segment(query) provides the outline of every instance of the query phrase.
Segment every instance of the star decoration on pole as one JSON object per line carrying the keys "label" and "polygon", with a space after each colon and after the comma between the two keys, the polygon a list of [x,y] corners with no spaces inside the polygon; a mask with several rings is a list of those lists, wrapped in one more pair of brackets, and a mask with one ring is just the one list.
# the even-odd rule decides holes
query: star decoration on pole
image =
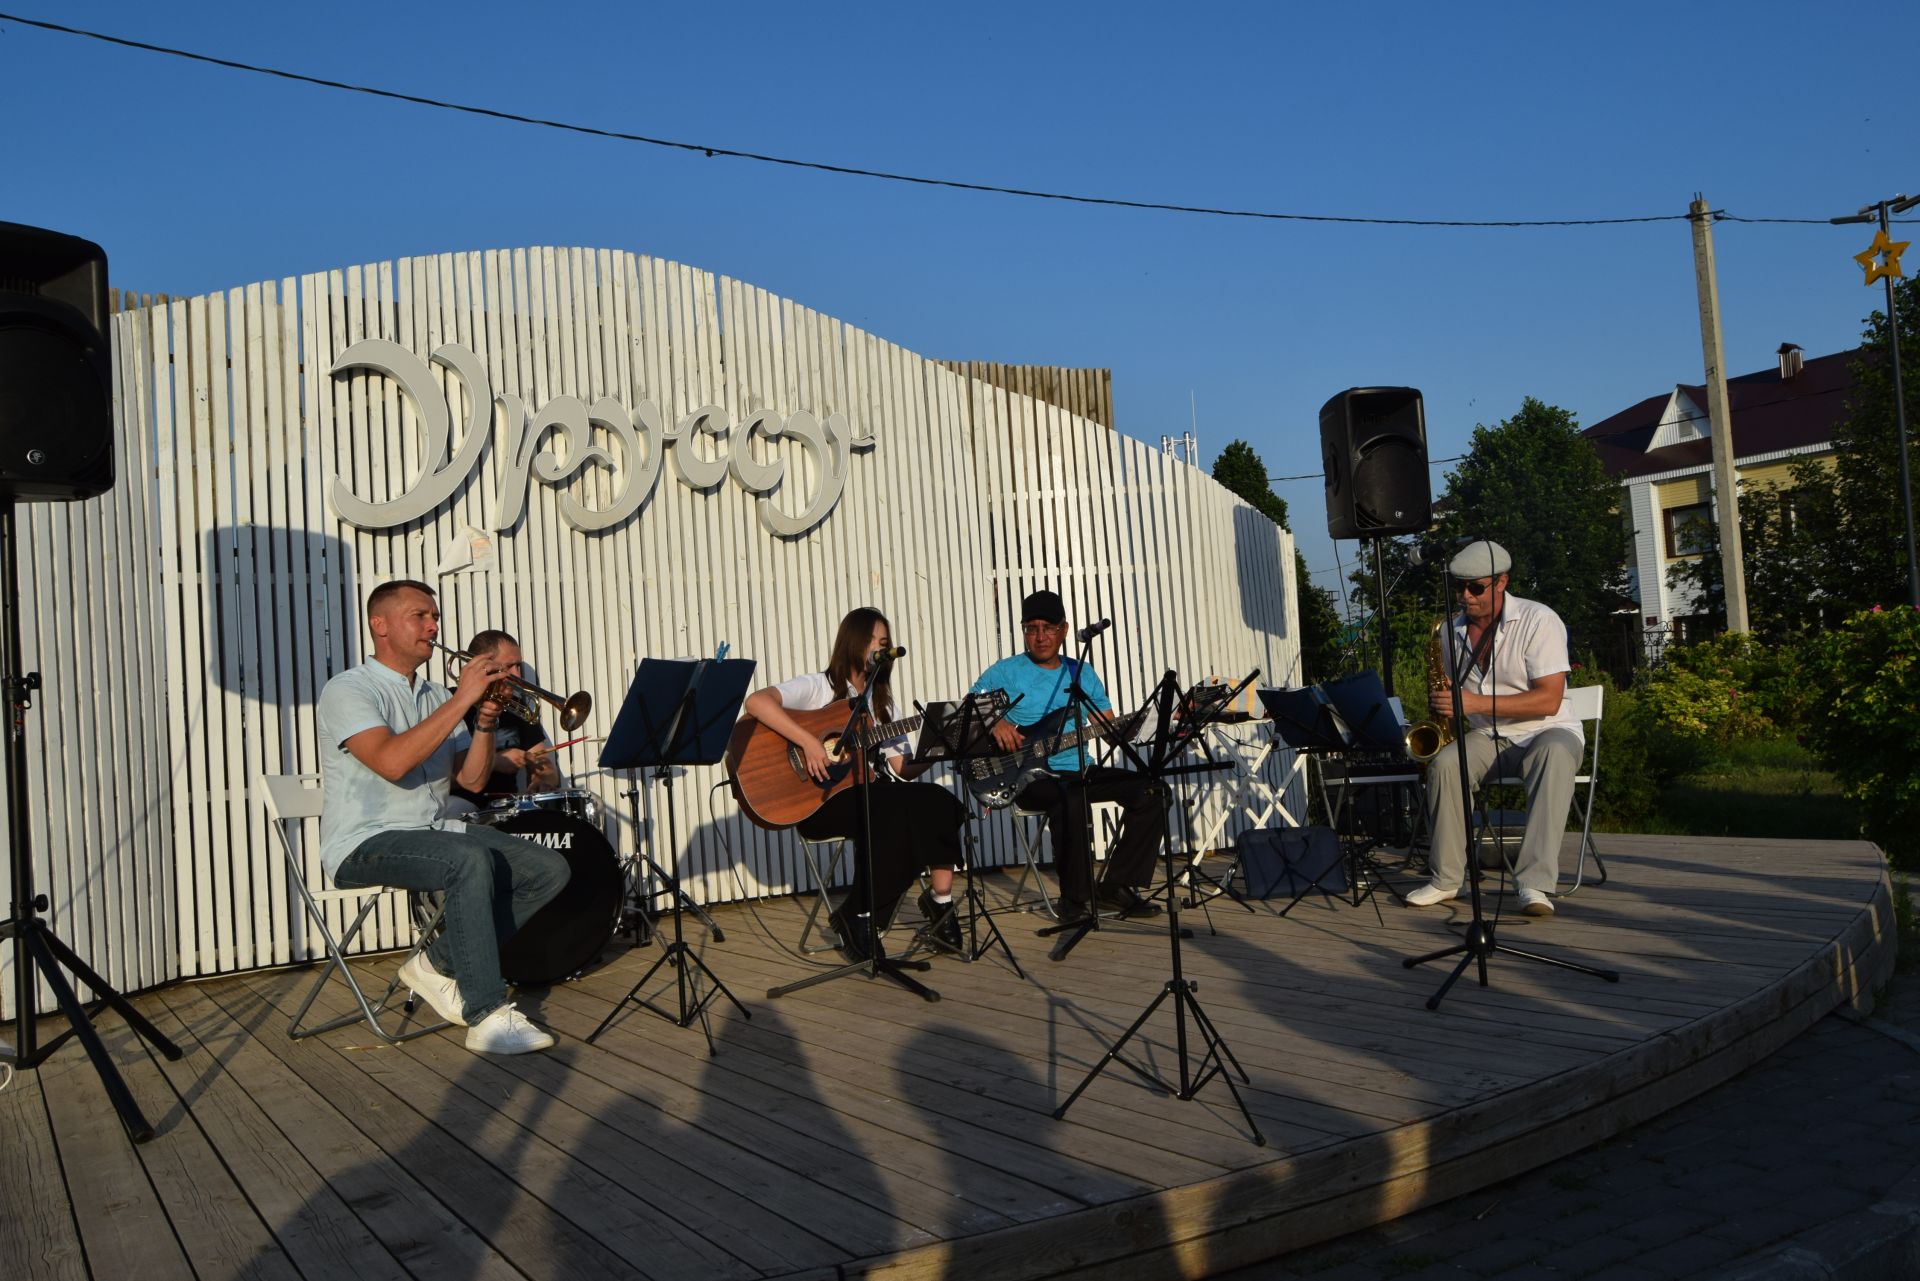
{"label": "star decoration on pole", "polygon": [[1883,227],[1876,232],[1875,238],[1867,250],[1854,256],[1854,260],[1861,265],[1865,273],[1865,284],[1871,286],[1875,281],[1884,277],[1896,279],[1905,278],[1900,262],[1900,256],[1908,247],[1910,242],[1892,242]]}

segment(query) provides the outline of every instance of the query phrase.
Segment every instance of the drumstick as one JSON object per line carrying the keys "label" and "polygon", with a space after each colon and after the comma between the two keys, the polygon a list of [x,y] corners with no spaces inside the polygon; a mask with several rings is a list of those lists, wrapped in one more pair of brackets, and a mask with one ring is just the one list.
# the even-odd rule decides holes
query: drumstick
{"label": "drumstick", "polygon": [[537,746],[530,750],[530,754],[542,757],[568,747],[582,743],[604,741],[604,739],[587,736],[580,736],[557,744]]}

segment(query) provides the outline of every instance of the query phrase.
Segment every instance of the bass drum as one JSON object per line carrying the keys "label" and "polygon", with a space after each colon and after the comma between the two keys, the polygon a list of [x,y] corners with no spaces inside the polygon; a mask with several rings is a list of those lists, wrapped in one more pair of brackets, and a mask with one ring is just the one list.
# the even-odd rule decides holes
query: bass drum
{"label": "bass drum", "polygon": [[552,848],[567,858],[572,875],[560,894],[538,911],[501,949],[502,976],[515,985],[546,985],[565,981],[580,975],[606,947],[616,930],[624,891],[624,878],[612,847],[596,826],[569,814],[529,809],[486,824],[492,828]]}

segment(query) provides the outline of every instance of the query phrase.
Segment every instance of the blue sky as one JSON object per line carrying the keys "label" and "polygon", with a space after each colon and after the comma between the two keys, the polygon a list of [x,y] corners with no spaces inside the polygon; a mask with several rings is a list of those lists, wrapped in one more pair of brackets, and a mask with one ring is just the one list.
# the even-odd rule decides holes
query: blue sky
{"label": "blue sky", "polygon": [[[1528,394],[1573,410],[1584,425],[1703,373],[1689,236],[1684,221],[1590,228],[1404,228],[1245,220],[1095,207],[880,182],[568,135],[237,73],[0,21],[0,106],[9,122],[2,218],[82,234],[107,247],[116,285],[181,295],[408,254],[540,244],[608,246],[683,261],[768,288],[930,356],[1111,367],[1119,430],[1153,442],[1198,420],[1202,465],[1234,437],[1250,440],[1276,477],[1318,473],[1317,408],[1343,387],[1394,383],[1424,390],[1433,458],[1463,453],[1474,426],[1510,415]],[[1438,5],[796,5],[205,3],[0,0],[0,9],[212,55],[580,124],[852,166],[1088,195],[1267,211],[1426,219],[1564,219],[1682,214],[1696,190],[1730,215],[1822,219],[1920,185],[1910,96],[1898,88],[1920,32],[1920,7],[1678,3]],[[1869,228],[1721,223],[1715,229],[1730,373],[1767,367],[1782,340],[1818,354],[1852,345],[1877,299],[1852,261]],[[1318,582],[1358,548],[1328,540],[1318,479],[1277,483]]]}

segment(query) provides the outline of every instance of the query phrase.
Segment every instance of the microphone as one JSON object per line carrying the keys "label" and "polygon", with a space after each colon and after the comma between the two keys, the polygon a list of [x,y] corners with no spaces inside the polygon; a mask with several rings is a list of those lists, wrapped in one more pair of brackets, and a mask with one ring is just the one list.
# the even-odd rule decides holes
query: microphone
{"label": "microphone", "polygon": [[1076,634],[1077,641],[1083,644],[1102,634],[1112,626],[1112,618],[1105,618],[1079,629]]}
{"label": "microphone", "polygon": [[876,670],[891,663],[906,654],[906,648],[902,646],[878,649],[868,659],[868,671]]}

